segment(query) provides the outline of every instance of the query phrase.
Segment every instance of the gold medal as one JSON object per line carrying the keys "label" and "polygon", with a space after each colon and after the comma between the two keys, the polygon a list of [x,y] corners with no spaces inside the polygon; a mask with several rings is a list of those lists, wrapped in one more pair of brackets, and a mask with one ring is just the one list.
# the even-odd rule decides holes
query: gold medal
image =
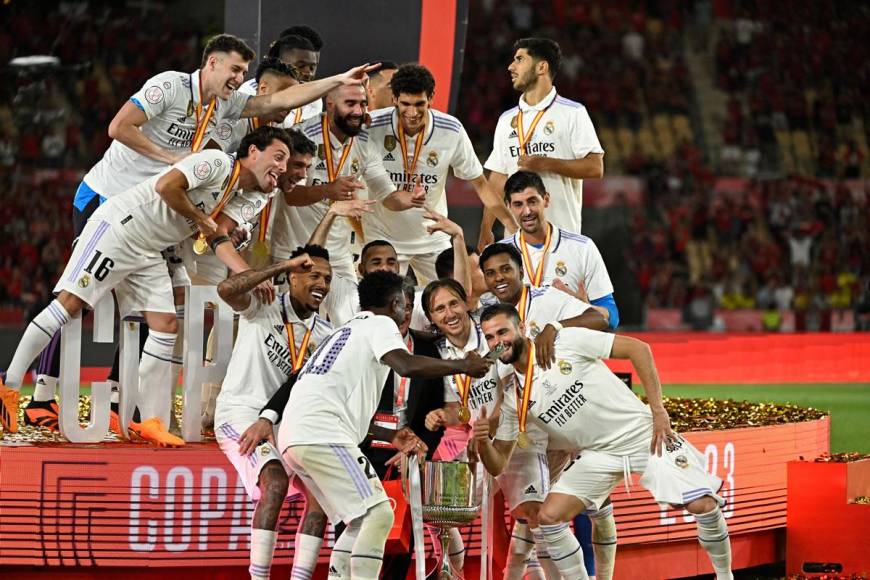
{"label": "gold medal", "polygon": [[469,408],[466,406],[461,406],[459,409],[458,418],[461,423],[468,423],[471,418],[471,414]]}
{"label": "gold medal", "polygon": [[251,250],[252,254],[256,259],[265,261],[268,258],[270,250],[269,246],[267,242],[261,240],[257,240],[253,245]]}
{"label": "gold medal", "polygon": [[198,255],[202,255],[206,253],[208,249],[208,244],[204,236],[201,233],[196,239],[193,244],[193,248],[194,252]]}
{"label": "gold medal", "polygon": [[518,447],[522,449],[526,449],[530,446],[530,442],[526,433],[527,432],[520,432],[518,436],[517,443]]}

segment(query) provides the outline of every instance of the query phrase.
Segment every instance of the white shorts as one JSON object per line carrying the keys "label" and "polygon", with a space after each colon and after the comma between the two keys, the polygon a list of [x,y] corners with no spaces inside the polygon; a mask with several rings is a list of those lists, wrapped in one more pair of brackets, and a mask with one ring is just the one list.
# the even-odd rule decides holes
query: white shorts
{"label": "white shorts", "polygon": [[642,473],[640,482],[659,504],[684,505],[708,495],[717,501],[721,507],[726,501],[717,494],[722,485],[722,480],[705,472],[706,458],[686,440],[678,436],[676,444],[664,452],[661,457],[647,453],[628,456],[619,456],[597,451],[585,451],[571,464],[567,467],[552,489],[552,493],[560,493],[577,497],[584,501],[591,510],[598,510],[615,487],[623,481],[625,472]]}
{"label": "white shorts", "polygon": [[526,450],[515,448],[503,473],[495,478],[504,495],[511,512],[524,502],[543,502],[550,489],[550,475],[546,453],[542,453],[532,449]]}
{"label": "white shorts", "polygon": [[372,507],[389,500],[379,479],[369,461],[357,446],[335,445],[296,445],[285,449],[283,457],[293,473],[302,480],[303,484],[315,498],[333,523],[340,521],[348,523],[362,516]]}
{"label": "white shorts", "polygon": [[[263,442],[255,448],[249,456],[242,455],[239,450],[239,440],[242,433],[259,419],[259,410],[242,407],[233,407],[230,413],[218,408],[215,418],[215,437],[220,448],[234,466],[241,479],[250,498],[257,502],[260,498],[259,479],[260,473],[266,464],[272,461],[277,461],[285,470],[289,476],[291,473],[276,447],[267,441]],[[288,497],[304,495],[304,490],[293,486],[292,481],[287,493]],[[277,440],[277,428],[274,435]]]}
{"label": "white shorts", "polygon": [[165,249],[161,252],[166,261],[173,288],[186,287],[191,285],[191,281],[183,259],[183,248],[182,244],[178,244]]}
{"label": "white shorts", "polygon": [[146,251],[133,247],[123,235],[121,227],[100,219],[91,219],[87,223],[76,242],[69,260],[60,279],[54,288],[54,292],[66,291],[78,297],[92,307],[111,291],[115,290],[121,316],[127,316],[135,312],[158,312],[175,314],[172,285],[166,261],[160,252]]}
{"label": "white shorts", "polygon": [[398,253],[398,259],[400,270],[402,276],[406,275],[409,267],[413,268],[417,281],[418,287],[424,287],[430,282],[438,279],[435,267],[435,261],[442,250],[420,254],[410,254]]}

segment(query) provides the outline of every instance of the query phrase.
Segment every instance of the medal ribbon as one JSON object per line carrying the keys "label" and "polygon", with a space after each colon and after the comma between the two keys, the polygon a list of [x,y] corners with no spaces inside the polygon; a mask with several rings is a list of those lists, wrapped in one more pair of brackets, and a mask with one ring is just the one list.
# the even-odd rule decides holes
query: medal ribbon
{"label": "medal ribbon", "polygon": [[517,389],[517,398],[521,403],[518,410],[519,433],[525,433],[527,417],[530,401],[530,396],[532,388],[533,377],[535,362],[535,346],[533,341],[528,340],[529,350],[529,356],[527,364],[527,368],[525,373],[522,393]]}
{"label": "medal ribbon", "polygon": [[302,108],[301,106],[296,109],[293,123],[294,125],[300,123],[302,119]]}
{"label": "medal ribbon", "polygon": [[293,323],[286,323],[285,326],[287,333],[290,352],[291,363],[293,372],[297,372],[302,366],[304,362],[313,328],[316,323],[316,314],[312,321],[311,326],[307,328],[298,351],[296,350],[295,337],[293,330]]}
{"label": "medal ribbon", "polygon": [[470,393],[470,386],[472,381],[472,377],[462,374],[455,374],[454,379],[456,387],[461,399],[461,406],[467,408],[468,408],[468,401]]}
{"label": "medal ribbon", "polygon": [[[239,160],[235,160],[231,173],[221,199],[209,216],[212,220],[218,216],[229,200],[240,174],[241,166]],[[205,240],[205,235],[200,232],[197,237],[199,239]]]}
{"label": "medal ribbon", "polygon": [[537,266],[537,268],[533,268],[531,255],[524,237],[524,232],[520,231],[519,236],[519,243],[523,258],[525,268],[532,286],[536,287],[540,287],[543,279],[545,263],[551,241],[552,227],[548,222],[547,227],[547,232],[540,261]]}
{"label": "medal ribbon", "polygon": [[[397,409],[401,407],[405,401],[405,393],[407,384],[409,380],[407,377],[401,377],[400,375],[399,388],[395,398],[394,409]],[[413,354],[413,337],[408,331],[408,337],[406,343],[408,351]]]}
{"label": "medal ribbon", "polygon": [[517,116],[517,131],[520,153],[522,155],[526,155],[526,145],[531,139],[537,125],[544,114],[555,101],[555,97],[548,106],[536,113],[529,128],[528,133],[524,132],[523,119],[523,115],[522,108],[519,109]]}
{"label": "medal ribbon", "polygon": [[261,212],[259,218],[259,224],[258,241],[265,242],[267,230],[269,223],[269,221],[273,199],[270,199],[267,203],[264,208]]}
{"label": "medal ribbon", "polygon": [[[351,148],[355,139],[351,136],[343,147],[337,168],[333,164],[333,154],[331,144],[331,138],[328,126],[328,115],[322,115],[322,133],[324,144],[324,152],[329,182],[333,182],[340,174],[349,154]],[[347,218],[360,240],[364,239],[362,224],[360,220],[356,218]]]}
{"label": "medal ribbon", "polygon": [[519,315],[520,320],[524,323],[530,309],[530,305],[531,299],[528,285],[524,285],[519,302],[517,306],[517,310]]}
{"label": "medal ribbon", "polygon": [[400,118],[398,124],[398,139],[402,153],[403,165],[406,173],[414,184],[416,180],[415,170],[422,148],[423,142],[427,128],[425,123],[415,139],[415,146],[413,160],[409,162],[408,155],[406,137],[404,129]]}
{"label": "medal ribbon", "polygon": [[209,104],[204,115],[202,113],[202,89],[201,70],[199,73],[199,101],[196,105],[196,128],[191,147],[192,152],[197,152],[202,144],[209,122],[214,113],[216,107],[217,99],[213,98]]}

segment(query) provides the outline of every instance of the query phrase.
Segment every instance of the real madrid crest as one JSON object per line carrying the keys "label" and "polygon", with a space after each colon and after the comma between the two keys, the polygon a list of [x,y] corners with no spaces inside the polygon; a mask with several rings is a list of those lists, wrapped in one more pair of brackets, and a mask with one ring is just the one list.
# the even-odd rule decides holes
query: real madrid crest
{"label": "real madrid crest", "polygon": [[322,143],[318,145],[317,150],[317,155],[319,159],[325,159],[325,155],[324,144],[322,144]]}
{"label": "real madrid crest", "polygon": [[552,120],[548,120],[544,126],[543,129],[543,133],[546,135],[551,135],[554,131],[554,123]]}
{"label": "real madrid crest", "polygon": [[517,127],[517,119],[518,119],[517,115],[514,115],[511,120],[510,125],[512,129],[516,129]]}
{"label": "real madrid crest", "polygon": [[436,151],[430,151],[426,161],[428,166],[432,167],[436,167],[438,164],[438,155]]}
{"label": "real madrid crest", "polygon": [[687,457],[681,454],[675,457],[675,464],[679,467],[683,469],[687,469],[689,467],[689,463]]}
{"label": "real madrid crest", "polygon": [[559,276],[564,276],[566,275],[568,270],[564,261],[558,261],[555,268],[555,273]]}
{"label": "real madrid crest", "polygon": [[85,274],[80,277],[78,281],[78,286],[81,288],[86,288],[90,283],[90,276],[87,274]]}
{"label": "real madrid crest", "polygon": [[558,360],[558,366],[560,371],[563,375],[567,375],[571,373],[573,369],[572,365],[568,361],[562,360]]}
{"label": "real madrid crest", "polygon": [[351,162],[350,168],[353,175],[358,175],[360,172],[360,163],[358,159],[354,158]]}
{"label": "real madrid crest", "polygon": [[537,324],[533,321],[532,320],[529,324],[529,331],[532,338],[536,338],[539,333],[540,333],[540,329]]}
{"label": "real madrid crest", "polygon": [[392,135],[386,135],[384,138],[384,148],[388,151],[392,151],[396,148],[397,144],[396,138]]}
{"label": "real madrid crest", "polygon": [[189,117],[193,116],[195,108],[194,109],[194,104],[192,100],[191,99],[188,103],[186,111],[186,116]]}

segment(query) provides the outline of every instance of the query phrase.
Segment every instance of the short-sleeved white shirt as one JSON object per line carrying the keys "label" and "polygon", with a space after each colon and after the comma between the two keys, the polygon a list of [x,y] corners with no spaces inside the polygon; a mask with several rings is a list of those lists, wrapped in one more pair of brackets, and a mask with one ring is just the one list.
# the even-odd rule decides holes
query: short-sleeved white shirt
{"label": "short-sleeved white shirt", "polygon": [[[611,372],[601,359],[610,357],[615,335],[583,328],[564,328],[558,335],[555,344],[556,362],[547,371],[535,364],[527,426],[535,425],[547,433],[550,448],[575,452],[593,450],[618,455],[631,455],[645,452],[647,448],[652,427],[652,417],[649,408]],[[518,432],[517,396],[506,395],[496,439],[513,440]],[[499,362],[501,372],[514,372],[514,368]],[[525,378],[516,374],[519,385]]]}
{"label": "short-sleeved white shirt", "polygon": [[[489,416],[493,416],[497,404],[500,398],[498,392],[498,378],[493,366],[490,372],[484,377],[471,379],[469,399],[468,404],[473,420],[477,418],[481,408],[486,407]],[[489,348],[478,323],[471,319],[471,329],[467,343],[461,348],[454,345],[445,337],[440,338],[435,344],[442,359],[457,360],[465,358],[469,352],[475,352],[482,356],[489,352]],[[450,375],[444,377],[445,395],[445,402],[461,402],[457,379],[461,375]]]}
{"label": "short-sleeved white shirt", "polygon": [[311,328],[306,357],[333,333],[333,327],[316,313],[301,320],[294,310],[289,295],[286,291],[270,304],[265,304],[253,293],[249,307],[240,312],[238,333],[226,374],[217,401],[217,408],[230,408],[243,406],[259,412],[292,373],[291,353],[288,341],[287,324],[291,325],[296,348],[302,346],[306,332]]}
{"label": "short-sleeved white shirt", "polygon": [[[520,151],[516,126],[518,110],[522,109],[524,130],[529,129],[538,111],[546,109],[526,146],[528,155],[538,155],[560,159],[581,159],[592,153],[604,153],[586,108],[581,104],[557,95],[554,87],[541,102],[533,106],[526,103],[522,96],[519,101],[519,106],[506,111],[499,119],[494,136],[493,150],[484,165],[487,169],[509,176],[518,170],[517,161]],[[582,179],[574,179],[553,173],[545,172],[540,175],[551,198],[549,214],[553,224],[572,232],[581,232]]]}
{"label": "short-sleeved white shirt", "polygon": [[[413,176],[406,174],[401,147],[398,141],[398,113],[395,107],[372,111],[368,143],[373,155],[379,157],[397,189],[411,192],[418,181],[426,189],[427,205],[442,215],[449,214],[445,187],[450,167],[458,179],[473,180],[483,175],[483,169],[461,122],[453,116],[435,110],[429,109],[422,145]],[[415,208],[395,213],[379,203],[374,206],[372,214],[363,217],[367,239],[388,239],[400,254],[423,254],[450,248],[450,237],[443,232],[427,233],[425,226],[431,223],[423,218],[424,209]],[[417,135],[405,137],[409,162],[413,160]]]}
{"label": "short-sleeved white shirt", "polygon": [[[527,285],[529,295],[526,303],[525,314],[520,313],[525,323],[527,334],[534,339],[547,324],[579,316],[588,309],[590,305],[562,291],[552,287],[533,288]],[[482,307],[499,302],[493,295],[485,295],[481,300]]]}
{"label": "short-sleeved white shirt", "polygon": [[407,350],[396,323],[388,317],[364,311],[345,325],[337,329],[311,356],[301,371],[284,411],[279,434],[279,450],[296,445],[325,445],[332,444],[358,446],[366,436],[371,420],[375,413],[390,369],[380,361],[384,355],[395,350]]}
{"label": "short-sleeved white shirt", "polygon": [[[286,233],[286,242],[278,238],[273,239],[273,255],[282,259],[288,256],[297,247],[306,244],[311,235],[330,207],[327,199],[310,205],[297,207],[288,206],[281,212],[276,214],[274,228]],[[338,176],[354,175],[364,180],[368,191],[375,196],[385,196],[395,189],[380,160],[370,154],[367,144],[369,137],[367,131],[363,130],[353,140],[346,160]],[[322,133],[321,117],[316,117],[300,124],[299,128],[317,147],[317,157],[313,161],[314,165],[307,173],[306,186],[322,185],[329,182],[324,151],[324,137]],[[335,221],[329,233],[326,246],[332,261],[351,257],[350,237],[351,227],[348,220],[342,218]],[[332,148],[333,163],[337,166],[341,157],[343,146],[334,136],[330,135],[329,142]]]}
{"label": "short-sleeved white shirt", "polygon": [[[588,237],[553,226],[550,244],[545,261],[541,286],[550,286],[556,278],[565,283],[570,289],[575,290],[579,287],[579,282],[583,281],[589,300],[595,300],[613,293],[613,287],[602,257],[594,241]],[[538,268],[543,254],[543,245],[536,246],[527,243],[532,268]],[[519,231],[517,233],[501,241],[501,243],[510,243],[522,252],[519,239]],[[524,282],[530,283],[532,274],[524,263]]]}
{"label": "short-sleeved white shirt", "polygon": [[333,276],[329,291],[322,304],[322,312],[335,327],[344,325],[359,313],[358,285],[356,281],[346,278],[339,274]]}
{"label": "short-sleeved white shirt", "polygon": [[[145,137],[163,149],[174,152],[190,151],[196,130],[196,117],[195,108],[200,99],[199,74],[198,70],[192,73],[170,71],[161,73],[148,80],[130,100],[146,114],[148,120],[139,128]],[[119,141],[114,139],[100,161],[85,175],[84,180],[91,189],[106,198],[118,195],[166,169],[167,165],[136,152]],[[206,144],[212,132],[225,120],[238,120],[250,96],[235,90],[227,100],[218,99],[202,144]],[[204,103],[203,115],[208,104]]]}
{"label": "short-sleeved white shirt", "polygon": [[[206,214],[210,214],[220,203],[236,159],[218,150],[210,149],[189,156],[162,172],[126,191],[108,200],[94,212],[93,218],[99,218],[120,226],[116,231],[121,232],[135,248],[159,251],[183,241],[197,231],[196,225],[167,205],[156,190],[157,181],[166,172],[178,168],[188,181],[187,196],[193,204]],[[233,219],[237,224],[253,220],[269,200],[272,193],[238,190],[238,181],[221,213]]]}

